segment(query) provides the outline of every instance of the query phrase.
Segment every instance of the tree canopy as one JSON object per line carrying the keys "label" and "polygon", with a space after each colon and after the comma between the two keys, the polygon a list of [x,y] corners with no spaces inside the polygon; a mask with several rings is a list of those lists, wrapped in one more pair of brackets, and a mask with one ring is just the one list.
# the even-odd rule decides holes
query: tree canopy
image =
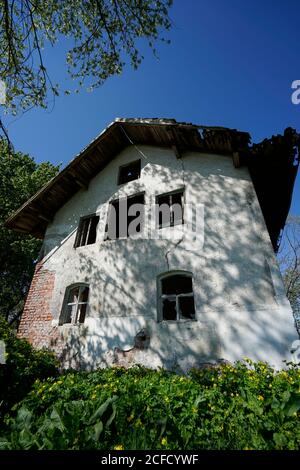
{"label": "tree canopy", "polygon": [[30,156],[17,152],[12,155],[6,141],[0,140],[0,256],[0,314],[11,321],[21,313],[23,305],[31,280],[41,244],[39,240],[6,229],[3,224],[10,214],[15,210],[39,189],[58,172],[58,168],[48,162],[37,164]]}
{"label": "tree canopy", "polygon": [[99,86],[109,77],[122,72],[127,57],[134,68],[138,67],[143,57],[139,51],[140,39],[144,37],[155,54],[155,41],[166,39],[161,36],[161,30],[168,30],[171,25],[168,12],[173,0],[11,0],[0,0],[0,77],[6,85],[6,107],[16,113],[18,109],[26,109],[33,106],[47,107],[47,98],[50,90],[55,95],[59,94],[59,85],[52,82],[48,72],[44,50],[47,45],[54,46],[65,38],[70,46],[66,56],[67,69],[71,77],[81,86],[85,83],[92,89]]}
{"label": "tree canopy", "polygon": [[[142,46],[141,39],[145,39],[155,54],[155,45],[158,40],[166,41],[160,34],[169,29],[171,24],[168,13],[173,0],[0,0],[0,104],[5,106],[5,111],[15,113],[36,106],[47,108],[50,95],[58,95],[61,90],[59,84],[53,82],[47,66],[47,47],[59,47],[58,43],[67,45],[66,60],[66,69],[75,82],[78,89],[84,85],[92,89],[99,86],[110,76],[121,73],[128,59],[134,68],[138,67],[143,57],[140,51]],[[6,140],[0,140],[0,273],[1,277],[0,292],[0,314],[12,318],[21,311],[34,269],[34,262],[38,255],[40,242],[30,237],[26,237],[8,230],[3,225],[4,220],[57,172],[58,168],[49,163],[36,164],[32,158],[19,152],[14,153],[4,126],[0,118],[0,131]],[[5,100],[3,97],[5,87]]]}

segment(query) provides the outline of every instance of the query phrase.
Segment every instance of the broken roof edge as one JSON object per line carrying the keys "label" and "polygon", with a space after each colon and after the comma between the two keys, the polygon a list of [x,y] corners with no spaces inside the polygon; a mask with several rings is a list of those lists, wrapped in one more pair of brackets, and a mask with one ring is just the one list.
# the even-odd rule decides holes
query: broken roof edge
{"label": "broken roof edge", "polygon": [[111,122],[93,139],[77,154],[73,157],[59,173],[48,182],[38,191],[30,198],[29,198],[27,202],[31,201],[38,193],[44,189],[60,175],[71,166],[72,163],[83,157],[86,152],[92,149],[94,145],[96,145],[101,137],[112,129],[116,124],[120,124],[145,125],[149,125],[172,126],[176,127],[176,126],[194,129],[206,130],[211,131],[224,131],[235,132],[249,136],[249,142],[251,138],[250,134],[246,131],[240,131],[236,129],[220,126],[209,126],[184,122],[178,122],[174,119],[168,118],[124,118],[118,117],[113,121]]}
{"label": "broken roof edge", "polygon": [[156,125],[169,126],[171,125],[203,130],[230,131],[234,131],[244,133],[250,135],[248,132],[220,126],[207,126],[184,122],[178,122],[174,119],[164,118],[124,118],[118,117],[113,121],[111,122],[77,154],[73,157],[59,173],[52,178],[32,196],[9,217],[5,223],[11,219],[13,215],[17,213],[37,196],[55,182],[59,177],[61,175],[72,166],[72,163],[84,157],[85,153],[93,148],[98,142],[101,137],[113,128],[114,125],[123,123],[137,125],[141,124],[146,125]]}
{"label": "broken roof edge", "polygon": [[[107,128],[112,124],[117,122],[118,123],[140,124],[153,125],[153,124],[158,125],[166,126],[167,125],[175,125],[185,127],[189,127],[197,129],[223,130],[236,131],[236,129],[229,128],[224,126],[211,126],[199,124],[191,123],[192,122],[177,121],[173,118],[127,118],[117,117]],[[247,131],[237,131],[242,132],[248,133]]]}
{"label": "broken roof edge", "polygon": [[279,250],[280,237],[285,225],[288,214],[291,206],[294,186],[300,162],[300,133],[291,127],[287,127],[282,134],[276,134],[264,139],[260,143],[255,143],[251,146],[247,164],[260,205],[268,230],[275,253]]}
{"label": "broken roof edge", "polygon": [[[56,175],[14,212],[7,219],[4,224],[7,228],[26,233],[31,233],[35,236],[38,236],[33,229],[32,231],[25,229],[23,230],[16,222],[19,216],[28,208],[37,201],[39,200],[40,196],[50,191],[66,175],[72,171],[73,167],[77,166],[82,160],[86,156],[98,145],[104,137],[107,137],[118,125],[124,130],[122,124],[134,127],[137,126],[147,126],[171,127],[189,130],[202,130],[205,132],[227,132],[242,135],[245,140],[250,141],[250,135],[248,132],[238,131],[239,130],[218,126],[208,126],[200,125],[184,122],[178,122],[174,119],[170,118],[117,118],[106,127],[86,146]],[[128,141],[127,145],[133,144],[132,143],[125,131]],[[41,234],[38,238],[42,238]]]}
{"label": "broken roof edge", "polygon": [[39,195],[55,184],[57,180],[61,179],[62,175],[68,171],[72,167],[74,163],[79,161],[80,159],[84,157],[85,153],[93,148],[93,146],[97,144],[101,136],[108,131],[109,131],[116,121],[113,121],[95,138],[74,157],[66,165],[58,174],[53,177],[43,186],[26,201],[15,211],[11,214],[3,224],[9,228],[10,222],[27,206],[36,199],[37,199]]}

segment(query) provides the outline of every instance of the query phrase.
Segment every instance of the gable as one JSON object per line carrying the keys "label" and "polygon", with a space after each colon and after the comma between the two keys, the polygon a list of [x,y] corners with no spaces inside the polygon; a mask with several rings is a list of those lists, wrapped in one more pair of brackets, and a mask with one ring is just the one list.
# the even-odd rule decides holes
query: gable
{"label": "gable", "polygon": [[52,221],[55,214],[61,208],[81,189],[87,187],[91,179],[100,172],[126,147],[136,147],[142,145],[171,148],[174,152],[177,158],[181,158],[182,152],[195,151],[199,153],[211,153],[232,156],[234,167],[248,166],[274,249],[277,249],[279,235],[284,226],[291,202],[293,188],[299,164],[300,135],[294,130],[288,127],[282,135],[273,136],[257,144],[249,145],[250,137],[248,133],[226,128],[201,126],[188,123],[180,123],[173,119],[117,119],[98,136],[57,175],[13,214],[5,223],[6,227],[21,232],[30,234],[38,238],[43,238],[48,224]]}
{"label": "gable", "polygon": [[47,225],[53,218],[58,209],[62,207],[68,200],[82,188],[86,187],[94,176],[105,168],[112,159],[126,147],[134,145],[152,145],[174,149],[179,158],[182,151],[189,150],[227,154],[247,148],[250,137],[248,133],[224,128],[198,126],[185,123],[178,123],[174,120],[152,119],[137,120],[133,119],[120,119],[115,121],[98,136],[57,175],[13,214],[6,222],[7,227],[21,232],[28,233],[38,238],[43,238]]}

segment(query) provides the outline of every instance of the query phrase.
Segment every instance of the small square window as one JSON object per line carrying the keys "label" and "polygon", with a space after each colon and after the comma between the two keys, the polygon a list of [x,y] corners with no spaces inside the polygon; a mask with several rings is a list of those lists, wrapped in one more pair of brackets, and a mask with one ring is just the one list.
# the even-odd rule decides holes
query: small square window
{"label": "small square window", "polygon": [[159,195],[156,199],[156,223],[158,228],[168,227],[172,227],[176,225],[180,225],[184,223],[184,191],[181,190],[174,193]]}
{"label": "small square window", "polygon": [[163,298],[163,310],[162,312],[164,321],[165,320],[176,320],[177,318],[176,303],[176,299],[172,300],[172,299],[165,298],[164,300]]}
{"label": "small square window", "polygon": [[186,296],[187,297],[183,296],[178,298],[179,308],[179,312],[180,318],[187,319],[194,319],[195,317],[195,312],[194,299],[191,295],[190,297]]}
{"label": "small square window", "polygon": [[190,273],[183,272],[179,274],[169,274],[160,279],[160,292],[161,290],[159,321],[170,321],[195,320],[195,307],[194,298],[192,277]]}
{"label": "small square window", "polygon": [[120,185],[137,179],[140,178],[141,166],[141,160],[136,160],[138,161],[132,162],[130,163],[120,167],[119,170],[118,184]]}
{"label": "small square window", "polygon": [[89,216],[81,218],[80,221],[75,242],[74,247],[76,248],[82,246],[93,244],[96,242],[97,227],[99,220],[99,216],[93,215],[94,216]]}
{"label": "small square window", "polygon": [[84,323],[85,318],[88,304],[89,288],[87,285],[80,284],[75,286],[69,286],[66,291],[64,303],[59,322],[59,325],[68,324],[79,324]]}
{"label": "small square window", "polygon": [[108,217],[108,221],[106,227],[106,240],[111,240],[121,238],[125,238],[136,235],[142,232],[144,228],[144,193],[126,198],[121,198],[110,203]]}

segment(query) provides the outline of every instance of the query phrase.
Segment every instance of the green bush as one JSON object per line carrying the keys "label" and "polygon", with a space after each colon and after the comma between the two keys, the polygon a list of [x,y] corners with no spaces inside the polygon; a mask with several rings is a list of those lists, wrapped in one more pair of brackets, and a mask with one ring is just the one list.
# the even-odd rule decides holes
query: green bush
{"label": "green bush", "polygon": [[45,351],[40,351],[34,350],[30,344],[26,340],[17,338],[14,331],[10,328],[7,322],[0,315],[0,340],[4,341],[6,352],[6,364],[0,364],[0,424],[4,414],[16,403],[23,399],[30,391],[36,379],[44,380],[48,377],[54,377],[58,375],[58,363],[52,353]]}
{"label": "green bush", "polygon": [[0,448],[6,449],[178,449],[300,449],[300,369],[290,365],[287,370],[277,372],[264,363],[253,363],[248,360],[231,365],[223,365],[217,368],[194,370],[187,376],[181,376],[161,370],[154,371],[139,367],[126,370],[122,368],[111,368],[88,373],[80,372],[68,372],[58,378],[50,378],[44,381],[37,380],[28,396],[6,418],[7,429],[0,440]]}

